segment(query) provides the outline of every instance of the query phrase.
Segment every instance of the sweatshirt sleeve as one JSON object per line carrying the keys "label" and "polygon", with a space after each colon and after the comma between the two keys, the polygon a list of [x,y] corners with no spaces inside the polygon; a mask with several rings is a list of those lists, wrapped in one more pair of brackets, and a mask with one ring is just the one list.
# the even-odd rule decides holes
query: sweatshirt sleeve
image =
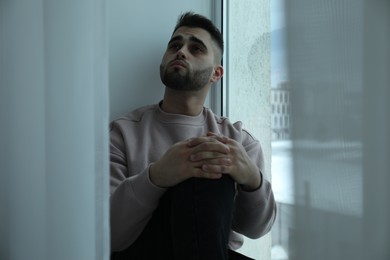
{"label": "sweatshirt sleeve", "polygon": [[276,217],[276,205],[270,182],[264,177],[264,162],[262,150],[259,141],[255,140],[248,134],[244,132],[247,136],[251,141],[243,144],[248,154],[259,168],[259,173],[262,178],[261,186],[256,190],[247,192],[238,187],[237,196],[236,194],[233,222],[233,230],[252,239],[258,238],[264,235],[270,231]]}
{"label": "sweatshirt sleeve", "polygon": [[119,128],[113,125],[110,130],[110,219],[111,241],[111,251],[119,251],[123,250],[132,244],[139,236],[152,216],[154,210],[157,208],[160,197],[164,194],[165,190],[152,184],[149,178],[149,166],[142,171],[136,173],[128,172],[125,144]]}

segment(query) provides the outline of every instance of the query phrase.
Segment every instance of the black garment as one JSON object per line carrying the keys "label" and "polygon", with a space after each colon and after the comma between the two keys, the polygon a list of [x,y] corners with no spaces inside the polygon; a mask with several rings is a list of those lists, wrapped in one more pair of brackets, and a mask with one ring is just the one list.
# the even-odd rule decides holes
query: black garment
{"label": "black garment", "polygon": [[225,175],[220,180],[212,180],[196,178],[192,178],[168,190],[161,199],[158,207],[155,211],[151,219],[137,240],[125,250],[120,252],[116,252],[111,255],[111,260],[147,260],[151,259],[155,260],[159,259],[182,260],[214,260],[237,259],[249,259],[235,252],[228,250],[228,243],[231,226],[233,205],[235,193],[235,186],[234,182],[230,176]]}

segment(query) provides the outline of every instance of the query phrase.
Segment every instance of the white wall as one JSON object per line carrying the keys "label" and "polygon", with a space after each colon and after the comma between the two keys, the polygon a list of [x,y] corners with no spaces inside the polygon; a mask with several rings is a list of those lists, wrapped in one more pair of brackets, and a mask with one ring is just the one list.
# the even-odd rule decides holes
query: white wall
{"label": "white wall", "polygon": [[175,0],[157,1],[159,0],[145,1],[114,0],[107,3],[108,7],[109,49],[109,75],[110,95],[110,118],[113,119],[123,115],[140,106],[157,103],[162,99],[163,95],[164,87],[160,80],[159,71],[160,63],[168,42],[170,38],[179,15],[187,11],[193,11],[204,15],[212,19],[214,15],[213,1],[205,0],[189,1]]}

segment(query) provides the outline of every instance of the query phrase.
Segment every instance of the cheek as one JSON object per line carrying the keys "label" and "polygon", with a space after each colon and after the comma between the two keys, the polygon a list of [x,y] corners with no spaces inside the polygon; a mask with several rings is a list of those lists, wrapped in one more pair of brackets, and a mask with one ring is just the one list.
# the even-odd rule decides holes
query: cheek
{"label": "cheek", "polygon": [[168,61],[167,60],[164,56],[162,60],[161,59],[160,67],[160,71],[166,70],[165,69],[166,65]]}
{"label": "cheek", "polygon": [[160,64],[162,66],[166,64],[167,63],[166,58],[164,55],[163,57]]}
{"label": "cheek", "polygon": [[161,65],[163,65],[167,63],[167,54],[165,53],[162,58],[161,61]]}
{"label": "cheek", "polygon": [[165,69],[165,66],[162,64],[160,64],[159,73],[160,71],[160,77],[164,77],[163,76],[165,72],[164,73]]}

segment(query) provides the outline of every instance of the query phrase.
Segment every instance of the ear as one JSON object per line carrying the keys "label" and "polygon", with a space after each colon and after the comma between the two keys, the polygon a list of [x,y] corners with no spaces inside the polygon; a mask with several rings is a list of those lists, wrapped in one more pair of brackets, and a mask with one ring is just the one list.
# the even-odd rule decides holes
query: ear
{"label": "ear", "polygon": [[214,83],[221,79],[223,75],[223,67],[220,65],[216,65],[214,68],[212,77],[211,77],[210,81],[213,83]]}

